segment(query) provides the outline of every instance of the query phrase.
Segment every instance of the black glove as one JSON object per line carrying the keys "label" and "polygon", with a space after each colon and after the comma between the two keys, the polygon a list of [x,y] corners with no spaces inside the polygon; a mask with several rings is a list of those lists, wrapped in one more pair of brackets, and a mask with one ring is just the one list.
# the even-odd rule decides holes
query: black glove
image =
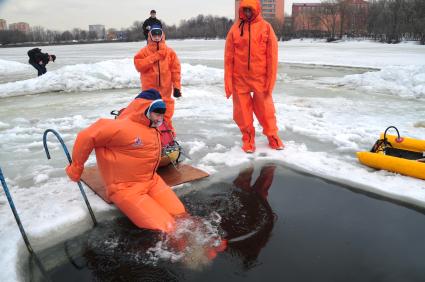
{"label": "black glove", "polygon": [[173,96],[176,98],[178,98],[182,96],[180,90],[181,89],[175,88],[174,89]]}

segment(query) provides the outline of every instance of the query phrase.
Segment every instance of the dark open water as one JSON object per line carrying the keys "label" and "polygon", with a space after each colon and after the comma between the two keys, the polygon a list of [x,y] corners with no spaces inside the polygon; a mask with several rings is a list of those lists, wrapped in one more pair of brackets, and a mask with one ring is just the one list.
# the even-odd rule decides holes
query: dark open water
{"label": "dark open water", "polygon": [[[242,171],[227,181],[216,183],[207,188],[193,190],[189,192],[181,191],[181,198],[193,215],[208,216],[213,210],[221,215],[220,234],[229,239],[227,250],[218,254],[209,264],[195,269],[178,262],[167,260],[150,261],[145,251],[160,241],[162,235],[135,228],[125,217],[106,222],[82,235],[44,251],[39,255],[52,281],[299,281],[386,281],[425,281],[425,212],[374,196],[356,192],[346,187],[315,177],[299,173],[281,166],[264,165]],[[30,262],[30,281],[43,281],[38,269]]]}

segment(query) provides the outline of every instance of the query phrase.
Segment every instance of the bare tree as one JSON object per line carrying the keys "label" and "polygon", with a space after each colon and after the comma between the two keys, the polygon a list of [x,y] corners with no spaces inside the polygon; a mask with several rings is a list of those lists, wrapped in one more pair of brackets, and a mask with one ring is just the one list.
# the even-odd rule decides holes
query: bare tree
{"label": "bare tree", "polygon": [[337,0],[326,0],[322,2],[322,6],[320,10],[320,21],[326,28],[328,32],[328,41],[332,41],[336,39],[337,30],[339,17],[340,17],[339,12],[339,6]]}
{"label": "bare tree", "polygon": [[229,29],[232,25],[233,21],[224,17],[219,17],[208,15],[207,16],[201,15],[196,16],[198,17],[191,18],[187,20],[182,20],[178,27],[174,26],[168,26],[163,23],[164,31],[165,29],[168,38],[201,38],[206,39],[225,38]]}
{"label": "bare tree", "polygon": [[340,22],[339,29],[339,37],[342,38],[344,30],[346,30],[345,26],[347,26],[349,30],[351,26],[352,27],[353,22],[352,24],[351,18],[352,19],[351,15],[353,12],[353,5],[349,5],[351,4],[346,0],[337,0],[336,3],[338,9],[339,15],[339,24]]}
{"label": "bare tree", "polygon": [[88,32],[84,30],[83,29],[80,33],[80,40],[83,40],[84,41],[88,39]]}
{"label": "bare tree", "polygon": [[135,21],[128,31],[128,36],[130,41],[140,41],[146,39],[144,38],[143,27],[143,22],[141,21]]}
{"label": "bare tree", "polygon": [[82,30],[78,28],[74,28],[72,31],[72,35],[74,40],[80,41],[82,39],[81,36]]}
{"label": "bare tree", "polygon": [[71,41],[73,40],[73,36],[71,32],[70,31],[66,31],[62,33],[61,36],[61,41],[66,41],[64,42]]}
{"label": "bare tree", "polygon": [[283,36],[284,25],[279,20],[275,19],[267,19],[267,20],[271,25],[279,41],[280,40],[281,40]]}
{"label": "bare tree", "polygon": [[94,31],[89,31],[88,36],[88,40],[94,40],[98,39],[98,34]]}
{"label": "bare tree", "polygon": [[31,32],[28,34],[29,36],[30,41],[37,42],[45,42],[47,41],[47,37],[46,32],[44,28],[40,26],[35,26],[31,28]]}
{"label": "bare tree", "polygon": [[413,10],[412,25],[412,29],[413,37],[417,40],[419,40],[422,45],[425,45],[425,1],[421,0],[413,0],[412,2]]}
{"label": "bare tree", "polygon": [[28,41],[27,36],[26,34],[20,31],[16,30],[3,30],[5,31],[0,31],[0,44],[5,45],[16,43],[22,43]]}

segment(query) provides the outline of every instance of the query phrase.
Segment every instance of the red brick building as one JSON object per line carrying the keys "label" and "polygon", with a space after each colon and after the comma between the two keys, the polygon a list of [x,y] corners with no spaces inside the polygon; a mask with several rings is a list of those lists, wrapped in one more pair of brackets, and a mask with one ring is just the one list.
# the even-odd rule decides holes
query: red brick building
{"label": "red brick building", "polygon": [[13,23],[9,25],[9,29],[12,30],[17,30],[26,33],[30,32],[30,27],[28,23],[23,22],[19,22],[17,23]]}
{"label": "red brick building", "polygon": [[7,25],[6,20],[2,19],[0,19],[0,30],[7,30]]}
{"label": "red brick building", "polygon": [[302,31],[307,32],[326,32],[335,35],[342,35],[346,34],[351,35],[360,35],[366,32],[367,28],[367,19],[369,4],[363,0],[345,0],[337,4],[323,3],[293,3],[292,8],[293,28],[294,32],[298,32]]}
{"label": "red brick building", "polygon": [[[281,24],[285,23],[284,22],[284,0],[260,0],[261,3],[262,13],[263,18],[267,20],[275,19]],[[238,19],[239,16],[238,11],[240,0],[235,0],[235,19]]]}

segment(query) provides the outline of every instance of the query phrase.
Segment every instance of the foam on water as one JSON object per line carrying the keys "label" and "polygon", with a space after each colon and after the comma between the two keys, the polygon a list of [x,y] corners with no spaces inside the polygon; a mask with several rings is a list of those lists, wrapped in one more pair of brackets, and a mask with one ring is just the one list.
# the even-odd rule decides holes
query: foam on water
{"label": "foam on water", "polygon": [[194,270],[200,270],[205,266],[209,264],[216,254],[216,250],[222,243],[221,234],[219,227],[221,221],[221,217],[217,212],[213,212],[209,216],[201,218],[193,216],[176,220],[176,230],[172,233],[166,236],[164,240],[159,241],[156,245],[148,250],[149,256],[148,262],[156,264],[161,260],[168,260],[174,262],[180,262],[187,267]]}

